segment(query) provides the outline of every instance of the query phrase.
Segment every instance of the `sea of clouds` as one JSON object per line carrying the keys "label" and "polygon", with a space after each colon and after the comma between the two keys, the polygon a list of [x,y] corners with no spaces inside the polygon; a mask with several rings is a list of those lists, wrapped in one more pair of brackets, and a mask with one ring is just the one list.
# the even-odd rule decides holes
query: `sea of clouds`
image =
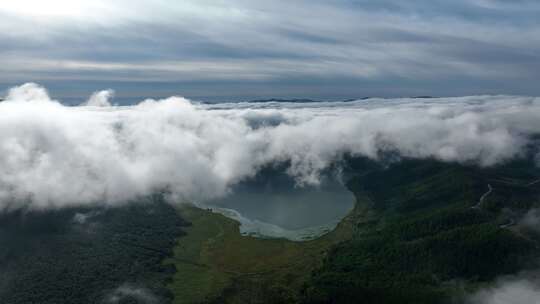
{"label": "sea of clouds", "polygon": [[117,204],[164,189],[175,195],[178,201],[200,201],[225,195],[231,186],[254,175],[260,168],[277,162],[289,164],[288,173],[296,179],[298,185],[318,183],[321,171],[336,163],[346,154],[378,158],[386,152],[396,152],[403,157],[424,158],[432,157],[440,160],[490,166],[521,155],[534,134],[540,132],[540,98],[512,96],[478,96],[426,99],[372,99],[344,102],[287,103],[280,102],[203,104],[178,97],[157,100],[146,100],[132,106],[115,106],[111,104],[112,90],[97,92],[79,106],[66,106],[50,98],[45,88],[33,83],[28,83],[9,90],[0,105],[0,210],[22,207],[42,208],[89,204]]}

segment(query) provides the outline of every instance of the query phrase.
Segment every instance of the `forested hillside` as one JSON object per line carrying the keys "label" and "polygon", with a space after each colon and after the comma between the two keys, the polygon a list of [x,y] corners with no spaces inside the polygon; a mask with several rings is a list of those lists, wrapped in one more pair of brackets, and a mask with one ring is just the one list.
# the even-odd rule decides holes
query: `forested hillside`
{"label": "forested hillside", "polygon": [[348,180],[347,187],[356,196],[356,206],[333,231],[318,239],[305,242],[294,242],[283,239],[263,239],[240,235],[238,222],[211,211],[190,207],[176,208],[166,203],[160,194],[144,198],[117,207],[75,208],[41,211],[19,210],[0,214],[0,299],[7,304],[32,303],[380,303],[462,303],[465,297],[479,288],[493,283],[500,276],[538,267],[534,264],[539,255],[537,227],[523,224],[523,218],[530,210],[540,206],[540,173],[531,159],[511,162],[497,167],[484,168],[427,160],[399,160],[389,157],[388,161],[376,162],[365,159],[349,159],[345,161],[343,176]]}
{"label": "forested hillside", "polygon": [[351,299],[362,299],[361,303],[442,303],[452,301],[461,302],[460,297],[480,284],[488,283],[500,275],[514,273],[530,265],[538,253],[538,244],[530,237],[526,236],[516,224],[529,209],[538,204],[540,191],[536,182],[539,172],[531,163],[518,161],[495,168],[484,169],[426,160],[422,161],[408,160],[375,169],[370,169],[356,175],[348,184],[357,197],[368,197],[376,214],[371,222],[358,224],[354,237],[332,248],[326,258],[322,267],[314,272],[312,280],[306,289],[306,303],[351,303]]}
{"label": "forested hillside", "polygon": [[173,296],[164,288],[166,280],[175,272],[174,268],[162,266],[161,261],[171,254],[171,250],[177,238],[182,235],[182,227],[187,224],[178,216],[173,207],[163,202],[162,196],[157,195],[117,208],[71,209],[63,209],[56,211],[22,211],[0,214],[0,302],[4,304],[26,304],[31,303],[50,304],[67,303],[73,304],[104,303],[168,303]]}

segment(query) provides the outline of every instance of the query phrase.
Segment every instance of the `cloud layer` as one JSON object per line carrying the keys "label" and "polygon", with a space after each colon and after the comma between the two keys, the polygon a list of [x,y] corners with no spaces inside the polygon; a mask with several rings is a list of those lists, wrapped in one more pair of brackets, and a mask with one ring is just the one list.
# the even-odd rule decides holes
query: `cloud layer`
{"label": "cloud layer", "polygon": [[[195,0],[174,1],[125,0],[109,1],[101,0],[48,0],[5,1],[0,8],[0,67],[0,88],[15,81],[50,81],[71,95],[78,86],[58,84],[67,81],[91,83],[97,81],[131,82],[130,89],[137,89],[140,82],[176,83],[176,87],[166,89],[194,96],[207,96],[210,86],[214,94],[222,96],[301,95],[307,92],[316,96],[337,97],[439,95],[461,95],[475,93],[540,94],[536,80],[540,75],[540,22],[538,17],[540,2],[532,0],[508,1],[495,0],[415,1],[384,0],[380,1],[340,1],[301,0],[297,1]],[[148,86],[149,90],[164,92],[157,86]]]}
{"label": "cloud layer", "polygon": [[182,200],[202,200],[226,194],[230,186],[255,174],[259,168],[276,162],[289,163],[288,172],[300,183],[317,184],[321,171],[340,160],[345,153],[377,159],[383,152],[397,152],[403,156],[421,158],[432,157],[446,161],[469,162],[487,166],[520,156],[531,135],[540,130],[540,99],[531,97],[489,96],[431,99],[373,99],[350,102],[326,103],[257,103],[199,104],[180,97],[173,97],[161,100],[146,100],[134,106],[110,106],[109,91],[94,94],[90,101],[81,106],[69,107],[50,99],[45,88],[30,83],[10,89],[5,101],[0,103],[0,209],[15,208],[25,204],[35,208],[60,207],[69,204],[118,203],[159,190],[168,190]]}

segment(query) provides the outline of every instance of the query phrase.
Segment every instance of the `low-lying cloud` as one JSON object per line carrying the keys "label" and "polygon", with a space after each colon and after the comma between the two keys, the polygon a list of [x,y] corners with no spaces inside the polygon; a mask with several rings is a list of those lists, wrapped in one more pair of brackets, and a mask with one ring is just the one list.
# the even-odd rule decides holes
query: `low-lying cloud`
{"label": "low-lying cloud", "polygon": [[530,304],[539,303],[540,295],[540,282],[537,274],[524,273],[517,276],[501,279],[492,287],[483,289],[472,295],[467,302],[469,304]]}
{"label": "low-lying cloud", "polygon": [[[505,276],[498,278],[495,284],[481,289],[470,295],[467,299],[467,304],[529,304],[540,303],[540,269],[534,269],[521,272],[514,275]],[[521,231],[538,233],[540,228],[540,210],[537,208],[532,208],[516,223]]]}
{"label": "low-lying cloud", "polygon": [[121,303],[127,299],[134,301],[138,303],[147,304],[155,304],[159,302],[156,296],[149,290],[145,288],[136,287],[129,284],[123,284],[106,297],[105,303],[110,303],[112,304]]}
{"label": "low-lying cloud", "polygon": [[38,85],[30,83],[11,89],[0,107],[0,209],[16,208],[25,205],[33,208],[60,207],[67,205],[102,203],[115,204],[160,190],[168,190],[180,200],[203,200],[226,194],[230,186],[254,175],[259,168],[277,162],[289,164],[288,173],[300,183],[317,184],[321,171],[340,160],[346,154],[376,158],[385,152],[398,152],[401,156],[417,158],[435,158],[445,161],[473,163],[483,166],[493,165],[521,155],[531,136],[540,130],[540,98],[507,96],[479,96],[431,99],[373,99],[350,102],[324,103],[236,103],[214,105],[195,103],[180,97],[172,97],[161,100],[145,100],[135,106],[110,106],[111,91],[96,93],[85,105],[74,107],[65,106],[49,97],[46,90]]}

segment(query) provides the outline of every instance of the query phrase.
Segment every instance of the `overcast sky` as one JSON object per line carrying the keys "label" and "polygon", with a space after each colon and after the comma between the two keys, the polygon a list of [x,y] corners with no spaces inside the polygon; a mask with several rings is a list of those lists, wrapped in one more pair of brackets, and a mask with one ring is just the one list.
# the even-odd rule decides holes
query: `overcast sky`
{"label": "overcast sky", "polygon": [[31,81],[46,85],[55,97],[85,97],[97,89],[115,88],[118,97],[149,96],[158,97],[176,94],[200,99],[263,98],[271,97],[350,98],[368,96],[385,96],[499,94],[540,95],[540,0],[397,0],[275,1],[230,0],[224,1],[198,0],[47,0],[0,0],[0,91],[17,84]]}

